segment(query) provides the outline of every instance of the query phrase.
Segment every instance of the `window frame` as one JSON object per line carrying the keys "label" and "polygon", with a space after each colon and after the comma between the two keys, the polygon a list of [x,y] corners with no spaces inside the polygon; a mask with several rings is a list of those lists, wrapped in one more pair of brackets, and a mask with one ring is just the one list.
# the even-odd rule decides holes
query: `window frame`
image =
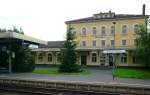
{"label": "window frame", "polygon": [[[140,25],[138,24],[134,24],[133,27],[133,29],[134,33],[138,33],[140,30]],[[136,28],[134,27],[137,25],[137,30],[135,31]]]}
{"label": "window frame", "polygon": [[[52,54],[53,53],[49,52],[47,54],[47,63],[52,63],[53,57],[52,59]],[[52,60],[49,60],[49,53],[51,55],[50,58]]]}
{"label": "window frame", "polygon": [[[110,46],[113,47],[115,46],[115,42],[114,38],[113,40],[110,40]],[[114,44],[112,46],[112,41],[113,41]]]}
{"label": "window frame", "polygon": [[77,31],[75,27],[72,27],[71,31],[74,36],[78,35],[77,34]]}
{"label": "window frame", "polygon": [[92,53],[92,63],[97,63],[97,53]]}
{"label": "window frame", "polygon": [[127,53],[122,53],[121,56],[121,64],[127,64],[128,62],[128,60]]}
{"label": "window frame", "polygon": [[[107,32],[106,27],[107,26],[101,26],[101,34],[102,38],[104,36],[106,36],[106,30]],[[103,31],[103,29],[104,29],[104,30]]]}
{"label": "window frame", "polygon": [[[105,40],[101,40],[101,44],[102,48],[105,48],[106,46],[106,40]],[[104,41],[105,45],[103,47],[103,41]]]}
{"label": "window frame", "polygon": [[[128,25],[127,24],[123,24],[121,27],[121,34],[127,34],[128,30]],[[126,26],[125,31],[124,33],[124,26]]]}
{"label": "window frame", "polygon": [[81,44],[82,47],[86,47],[86,41],[84,39]]}
{"label": "window frame", "polygon": [[[115,35],[115,26],[113,24],[111,27],[110,36],[114,36]],[[114,28],[112,29],[113,26]],[[113,33],[112,31],[113,30]]]}
{"label": "window frame", "polygon": [[[81,34],[82,36],[86,36],[87,34],[87,28],[86,27],[82,27],[81,30]],[[85,29],[85,31],[82,30]]]}
{"label": "window frame", "polygon": [[[42,64],[43,62],[43,53],[42,52],[38,52],[38,64]],[[40,55],[41,55],[41,56],[40,57]]]}
{"label": "window frame", "polygon": [[59,53],[61,52],[57,53],[57,63],[61,63],[61,53]]}
{"label": "window frame", "polygon": [[[127,46],[127,40],[126,39],[122,39],[121,41],[121,45],[124,46]],[[125,45],[123,43],[123,41],[125,41]]]}
{"label": "window frame", "polygon": [[97,42],[98,41],[94,40],[93,39],[92,44],[93,47],[97,47]]}
{"label": "window frame", "polygon": [[[96,26],[93,26],[92,29],[92,35],[95,36],[97,35],[97,30]],[[95,29],[94,30],[94,28],[95,28]]]}

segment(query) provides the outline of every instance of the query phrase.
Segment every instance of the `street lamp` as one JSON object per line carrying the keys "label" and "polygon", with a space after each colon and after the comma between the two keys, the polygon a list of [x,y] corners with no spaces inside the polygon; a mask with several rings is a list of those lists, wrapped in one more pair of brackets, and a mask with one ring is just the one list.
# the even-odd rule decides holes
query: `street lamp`
{"label": "street lamp", "polygon": [[[115,77],[115,61],[116,57],[114,52],[113,57],[113,81]],[[113,28],[114,36],[113,34],[114,38],[114,43],[113,48],[115,51],[115,26],[116,22],[112,22],[113,24],[113,26],[114,30]]]}

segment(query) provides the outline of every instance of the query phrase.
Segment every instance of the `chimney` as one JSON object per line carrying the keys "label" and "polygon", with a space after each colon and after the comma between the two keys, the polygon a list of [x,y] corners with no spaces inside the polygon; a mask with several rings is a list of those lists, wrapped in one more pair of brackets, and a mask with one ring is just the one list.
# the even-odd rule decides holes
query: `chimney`
{"label": "chimney", "polygon": [[145,9],[146,5],[144,4],[143,3],[142,14],[143,15],[145,15]]}

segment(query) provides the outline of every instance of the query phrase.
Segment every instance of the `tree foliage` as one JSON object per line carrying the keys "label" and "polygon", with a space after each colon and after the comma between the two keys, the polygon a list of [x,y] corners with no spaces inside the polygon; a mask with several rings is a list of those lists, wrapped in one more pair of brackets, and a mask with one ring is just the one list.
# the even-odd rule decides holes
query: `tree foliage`
{"label": "tree foliage", "polygon": [[136,55],[137,59],[136,57],[137,61],[141,62],[139,63],[144,63],[145,66],[147,66],[145,67],[150,66],[150,59],[149,61],[150,57],[150,32],[148,32],[148,28],[147,27],[149,24],[147,20],[147,18],[145,24],[140,25],[140,31],[137,33],[138,37],[136,40],[137,42]]}
{"label": "tree foliage", "polygon": [[15,58],[13,58],[12,63],[12,71],[15,72],[28,72],[32,71],[35,67],[35,65],[32,53],[30,49],[28,47],[29,44],[25,45],[23,44],[25,43],[20,42],[12,44],[12,48],[11,46],[13,52],[15,52]]}
{"label": "tree foliage", "polygon": [[24,29],[20,28],[19,29],[14,26],[13,29],[7,29],[3,28],[5,29],[1,28],[0,29],[0,33],[5,32],[16,32],[14,33],[24,34],[23,30]]}
{"label": "tree foliage", "polygon": [[67,33],[67,35],[65,36],[67,36],[65,44],[65,49],[62,50],[63,54],[62,52],[61,64],[59,68],[59,71],[62,72],[79,72],[80,71],[80,67],[77,63],[76,65],[77,57],[75,50],[76,45],[73,40],[74,40],[74,36],[72,32],[71,33],[72,28],[70,27],[69,26]]}
{"label": "tree foliage", "polygon": [[[35,65],[32,52],[31,51],[29,48],[29,43],[25,43],[25,42],[21,40],[17,40],[13,42],[12,42],[9,40],[5,43],[0,44],[0,67],[4,67],[8,69],[8,63],[9,65],[8,61],[9,55],[10,54],[12,58],[12,56],[13,52],[15,55],[14,59],[13,57],[12,60],[12,71],[15,72],[29,72],[33,70],[35,66]],[[12,30],[2,29],[0,29],[0,32],[14,32],[22,34],[24,34],[22,28],[21,30],[21,27],[19,31],[18,29],[14,27]]]}

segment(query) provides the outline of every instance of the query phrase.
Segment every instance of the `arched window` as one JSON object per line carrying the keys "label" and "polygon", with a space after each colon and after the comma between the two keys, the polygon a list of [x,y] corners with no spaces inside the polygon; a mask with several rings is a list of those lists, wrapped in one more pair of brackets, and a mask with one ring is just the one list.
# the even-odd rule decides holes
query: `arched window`
{"label": "arched window", "polygon": [[72,28],[71,31],[75,37],[76,34],[76,29],[74,28]]}
{"label": "arched window", "polygon": [[96,36],[96,27],[93,27],[93,31],[92,29],[93,32],[93,35]]}
{"label": "arched window", "polygon": [[134,31],[135,33],[139,32],[140,28],[138,24],[137,24],[135,25],[134,26]]}
{"label": "arched window", "polygon": [[122,25],[122,34],[127,34],[127,25]]}
{"label": "arched window", "polygon": [[106,34],[106,27],[104,26],[102,27],[101,28],[101,32],[102,36],[105,36]]}
{"label": "arched window", "polygon": [[38,63],[41,64],[43,59],[42,53],[39,53],[38,56]]}
{"label": "arched window", "polygon": [[57,56],[57,63],[60,63],[61,61],[61,53],[58,53]]}
{"label": "arched window", "polygon": [[48,63],[52,63],[52,55],[53,54],[49,53],[47,55],[47,61]]}
{"label": "arched window", "polygon": [[87,33],[85,32],[87,32],[86,28],[82,28],[82,35],[86,35]]}
{"label": "arched window", "polygon": [[114,35],[115,33],[115,26],[113,24],[111,27],[111,31],[110,35]]}
{"label": "arched window", "polygon": [[98,54],[94,53],[92,55],[92,63],[96,63],[97,61],[97,55]]}

